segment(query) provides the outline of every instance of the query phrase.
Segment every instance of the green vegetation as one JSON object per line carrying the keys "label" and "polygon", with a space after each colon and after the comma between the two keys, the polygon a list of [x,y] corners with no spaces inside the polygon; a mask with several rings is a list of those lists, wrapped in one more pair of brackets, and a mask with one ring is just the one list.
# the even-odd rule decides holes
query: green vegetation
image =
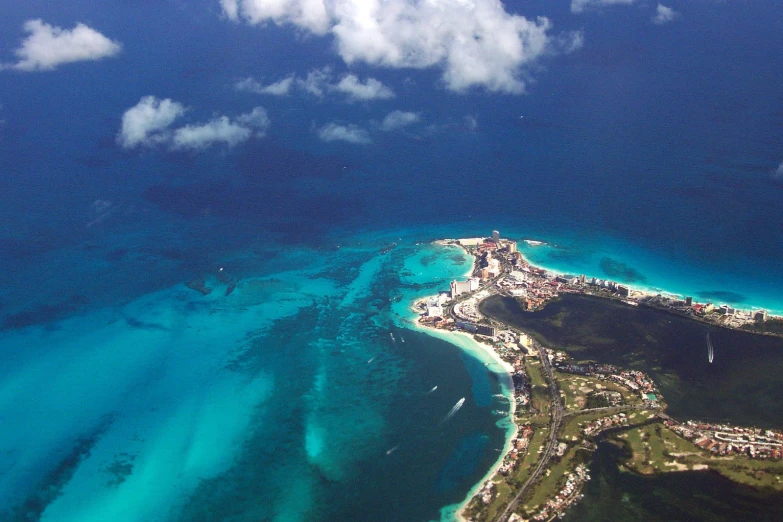
{"label": "green vegetation", "polygon": [[590,422],[607,416],[607,412],[593,412],[591,413],[580,414],[568,418],[561,426],[558,438],[563,441],[570,442],[580,438],[580,433],[583,426]]}
{"label": "green vegetation", "polygon": [[772,318],[766,321],[757,321],[751,324],[746,324],[741,327],[741,329],[758,333],[766,333],[770,334],[783,335],[783,319]]}
{"label": "green vegetation", "polygon": [[534,432],[528,447],[528,451],[521,459],[508,477],[497,475],[492,479],[495,484],[496,492],[490,504],[485,507],[479,498],[474,498],[465,510],[465,514],[471,519],[477,522],[491,521],[495,519],[498,514],[504,510],[510,499],[528,479],[540,459],[542,450],[545,444],[548,431],[546,427],[546,419],[542,426],[534,426]]}
{"label": "green vegetation", "polygon": [[527,358],[525,362],[526,369],[531,381],[531,414],[548,415],[551,407],[550,398],[547,382],[544,375],[544,371],[541,364],[537,359]]}
{"label": "green vegetation", "polygon": [[768,488],[783,491],[783,461],[755,460],[743,455],[720,457],[714,456],[674,433],[661,423],[654,423],[633,428],[612,437],[615,441],[621,442],[629,451],[630,456],[623,461],[623,466],[632,471],[643,474],[690,470],[711,469],[736,482],[760,488]]}
{"label": "green vegetation", "polygon": [[530,515],[534,513],[538,507],[544,504],[554,497],[566,483],[566,475],[574,470],[578,464],[586,462],[589,458],[589,452],[577,447],[570,447],[562,457],[553,457],[546,473],[539,478],[526,493],[520,511],[525,512]]}
{"label": "green vegetation", "polygon": [[512,493],[511,487],[497,475],[492,481],[494,483],[495,491],[492,500],[486,507],[478,497],[474,497],[465,510],[465,514],[468,518],[477,522],[492,521],[501,513],[509,501]]}
{"label": "green vegetation", "polygon": [[641,401],[637,394],[631,392],[626,388],[618,384],[607,381],[602,381],[596,378],[592,377],[556,372],[555,376],[558,382],[560,392],[567,412],[576,411],[586,408],[591,408],[607,406],[608,404],[591,403],[590,398],[593,393],[597,391],[615,391],[621,393],[623,397],[623,404],[634,404]]}

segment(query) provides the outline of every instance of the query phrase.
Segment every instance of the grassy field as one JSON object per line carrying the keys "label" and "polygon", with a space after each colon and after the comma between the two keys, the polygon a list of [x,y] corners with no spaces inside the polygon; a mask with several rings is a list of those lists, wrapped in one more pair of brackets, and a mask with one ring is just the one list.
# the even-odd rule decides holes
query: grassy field
{"label": "grassy field", "polygon": [[716,457],[702,450],[692,443],[680,437],[660,423],[656,423],[631,429],[613,437],[628,445],[632,453],[631,458],[624,462],[624,466],[633,471],[644,474],[687,470],[712,469],[734,481],[756,487],[770,488],[783,492],[783,461],[755,460],[745,456]]}
{"label": "grassy field", "polygon": [[477,498],[473,499],[465,511],[465,515],[476,522],[489,522],[495,519],[500,512],[504,509],[510,499],[512,491],[510,487],[501,476],[496,476],[493,480],[495,487],[495,494],[490,504],[486,506]]}
{"label": "grassy field", "polygon": [[579,454],[580,449],[575,447],[570,447],[559,461],[550,466],[548,471],[540,477],[527,494],[520,511],[525,512],[529,515],[536,511],[542,505],[554,497],[566,482],[566,475],[572,471],[580,463],[584,461],[584,454]]}
{"label": "grassy field", "polygon": [[527,358],[525,361],[526,369],[531,381],[531,406],[533,411],[543,415],[548,415],[550,408],[550,399],[548,387],[541,363],[537,359]]}
{"label": "grassy field", "polygon": [[540,459],[541,451],[545,444],[548,431],[545,427],[546,421],[543,427],[536,427],[528,447],[528,451],[507,478],[498,474],[492,479],[497,489],[492,501],[488,506],[484,506],[479,499],[473,499],[465,513],[477,522],[492,521],[505,507],[509,500],[527,480]]}
{"label": "grassy field", "polygon": [[633,393],[626,388],[615,383],[607,381],[602,381],[596,378],[565,373],[557,372],[555,374],[566,411],[577,411],[586,407],[587,401],[587,397],[590,393],[601,390],[621,392],[625,404],[635,404],[641,402],[641,398],[635,393]]}

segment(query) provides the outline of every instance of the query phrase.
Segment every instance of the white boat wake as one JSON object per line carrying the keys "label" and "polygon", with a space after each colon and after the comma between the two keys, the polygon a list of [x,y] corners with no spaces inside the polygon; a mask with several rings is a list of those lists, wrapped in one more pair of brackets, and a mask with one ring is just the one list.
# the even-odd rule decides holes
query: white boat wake
{"label": "white boat wake", "polygon": [[441,422],[441,424],[442,424],[448,421],[460,410],[463,405],[465,401],[465,398],[463,397],[456,403],[444,418]]}

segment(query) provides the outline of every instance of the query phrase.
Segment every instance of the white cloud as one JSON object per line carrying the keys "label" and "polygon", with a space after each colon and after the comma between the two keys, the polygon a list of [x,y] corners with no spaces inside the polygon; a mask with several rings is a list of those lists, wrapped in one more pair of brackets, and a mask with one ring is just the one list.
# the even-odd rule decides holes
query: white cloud
{"label": "white cloud", "polygon": [[185,113],[184,106],[169,99],[160,100],[153,96],[142,97],[137,105],[127,110],[123,115],[121,129],[117,137],[118,143],[125,148],[131,148],[141,145],[151,145],[167,141],[170,137],[167,129],[174,121]]}
{"label": "white cloud", "polygon": [[321,140],[329,142],[336,141],[344,141],[356,144],[368,144],[372,142],[367,131],[355,125],[348,125],[346,126],[330,123],[321,128],[318,133]]}
{"label": "white cloud", "polygon": [[329,82],[331,78],[331,70],[328,66],[321,69],[315,69],[309,72],[305,79],[296,79],[297,86],[306,92],[320,98],[325,97],[325,92],[328,88]]}
{"label": "white cloud", "polygon": [[381,124],[381,129],[385,131],[393,131],[410,125],[419,121],[420,117],[418,113],[395,110],[386,115],[386,116]]}
{"label": "white cloud", "polygon": [[172,149],[202,149],[217,144],[223,144],[232,147],[246,141],[254,136],[263,137],[271,123],[265,109],[257,107],[250,112],[231,119],[226,116],[217,116],[207,123],[186,125],[175,129],[171,129],[173,122],[187,111],[183,105],[170,99],[161,100],[152,96],[146,96],[135,106],[127,110],[123,115],[121,129],[117,137],[118,144],[127,149],[144,146],[166,145]]}
{"label": "white cloud", "polygon": [[271,20],[280,25],[291,24],[304,28],[316,34],[325,34],[329,29],[330,20],[324,0],[221,0],[224,14],[230,19],[236,21],[241,18],[252,24],[256,24]]}
{"label": "white cloud", "polygon": [[335,92],[346,94],[351,101],[368,101],[378,99],[389,99],[395,96],[394,91],[375,78],[368,78],[363,81],[357,76],[353,74],[345,74],[337,83],[333,83],[333,74],[330,66],[310,71],[304,78],[298,78],[292,74],[274,83],[265,86],[253,78],[247,78],[235,83],[236,90],[251,92],[259,94],[287,95],[294,86],[302,91],[319,98],[324,98],[327,94]]}
{"label": "white cloud", "polygon": [[224,13],[229,19],[233,20],[237,20],[239,15],[239,8],[237,0],[220,0],[221,5]]}
{"label": "white cloud", "polygon": [[360,101],[365,101],[377,99],[389,99],[395,97],[394,91],[375,78],[368,78],[363,84],[356,75],[348,74],[341,79],[334,87],[336,91],[344,93],[348,95],[350,99]]}
{"label": "white cloud", "polygon": [[30,34],[22,42],[20,47],[14,51],[19,60],[17,63],[3,66],[3,68],[11,68],[23,71],[51,70],[62,64],[83,61],[97,60],[118,54],[121,50],[121,44],[108,38],[86,25],[79,23],[71,30],[50,25],[39,19],[27,21],[24,25],[24,31]]}
{"label": "white cloud", "polygon": [[251,129],[233,122],[226,116],[220,116],[205,124],[197,125],[187,125],[176,130],[173,135],[171,145],[173,149],[203,149],[215,144],[223,143],[231,147],[248,140],[252,134]]}
{"label": "white cloud", "polygon": [[245,126],[256,129],[256,137],[263,137],[271,124],[271,121],[266,110],[262,107],[256,107],[249,113],[243,114],[237,117],[236,121]]}
{"label": "white cloud", "polygon": [[532,20],[506,12],[501,0],[222,0],[224,14],[230,18],[260,24],[269,21],[279,24],[290,24],[319,35],[329,34],[334,37],[338,53],[347,64],[359,62],[391,68],[427,68],[436,66],[443,69],[443,78],[448,88],[457,92],[478,86],[493,91],[520,93],[524,91],[523,68],[552,49],[549,35],[550,23],[545,17]]}
{"label": "white cloud", "polygon": [[773,177],[779,179],[783,179],[783,162],[781,162],[781,163],[775,171],[773,171]]}
{"label": "white cloud", "polygon": [[581,13],[587,9],[613,5],[628,5],[633,4],[636,0],[572,0],[571,5],[571,11],[575,13]]}
{"label": "white cloud", "polygon": [[283,96],[288,95],[294,81],[294,75],[289,76],[271,84],[264,86],[261,83],[250,77],[237,82],[235,86],[237,90],[251,92],[258,94],[265,94],[279,96]]}
{"label": "white cloud", "polygon": [[680,15],[671,8],[660,4],[657,5],[656,14],[652,17],[652,22],[658,25],[662,25],[670,22],[676,19]]}

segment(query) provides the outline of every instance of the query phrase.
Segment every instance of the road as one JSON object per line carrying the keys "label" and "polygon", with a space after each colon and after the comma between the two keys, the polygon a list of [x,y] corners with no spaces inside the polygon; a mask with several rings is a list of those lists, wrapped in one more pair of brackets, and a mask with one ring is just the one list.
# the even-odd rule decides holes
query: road
{"label": "road", "polygon": [[[547,383],[550,396],[550,421],[548,427],[548,437],[543,451],[532,473],[503,511],[496,519],[497,522],[506,522],[517,507],[521,498],[532,484],[536,481],[547,468],[549,462],[556,450],[558,434],[564,419],[575,415],[596,412],[613,413],[635,409],[643,409],[644,405],[631,405],[596,408],[565,413],[559,390],[553,369],[544,347],[537,342],[533,341],[532,346],[536,349],[544,371],[544,376]],[[474,297],[481,290],[493,295],[501,293],[494,283],[505,277],[511,268],[504,261],[501,265],[501,272],[499,276],[486,282],[479,290],[461,295],[454,299],[448,309],[446,315],[455,318],[454,305]],[[490,319],[489,322],[494,325],[521,334],[526,333],[516,328]],[[669,417],[659,411],[658,416],[665,419]],[[481,316],[476,306],[476,312]]]}
{"label": "road", "polygon": [[560,398],[559,391],[552,367],[545,351],[542,346],[536,343],[536,347],[538,351],[542,364],[550,393],[551,412],[548,437],[544,452],[541,456],[536,467],[531,475],[497,519],[499,522],[503,522],[507,520],[516,508],[522,495],[526,492],[529,486],[536,481],[541,474],[547,467],[548,462],[554,453],[557,440],[557,436],[564,417],[564,409]]}
{"label": "road", "polygon": [[[558,387],[554,375],[554,371],[544,348],[539,343],[534,343],[541,361],[550,394],[550,420],[548,437],[545,448],[533,472],[514,497],[503,512],[497,519],[500,522],[506,521],[518,504],[521,497],[546,469],[550,459],[554,455],[557,442],[557,436],[565,414]],[[509,268],[503,264],[501,274],[492,280],[486,282],[479,291],[488,291],[491,296],[499,292],[494,283],[506,276]],[[448,315],[454,318],[454,306],[457,304],[473,297],[478,291],[464,294],[453,300],[448,309]],[[508,325],[502,326],[519,334],[524,332]],[[501,325],[495,321],[491,321],[491,323]]]}

